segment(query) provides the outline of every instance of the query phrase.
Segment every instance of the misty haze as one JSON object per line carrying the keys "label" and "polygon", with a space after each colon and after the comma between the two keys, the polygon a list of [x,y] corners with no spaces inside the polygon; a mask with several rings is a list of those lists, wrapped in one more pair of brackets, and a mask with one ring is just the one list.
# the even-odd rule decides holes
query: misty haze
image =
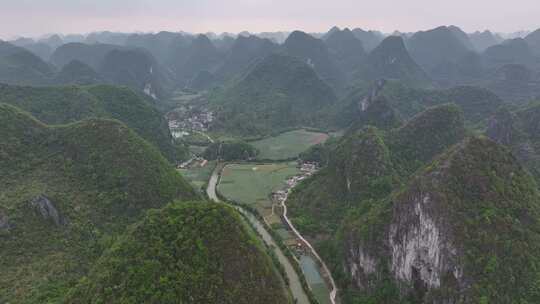
{"label": "misty haze", "polygon": [[540,303],[540,8],[536,1],[388,1],[235,0],[231,1],[67,0],[3,0],[0,6],[0,296],[0,304],[28,303],[361,304],[527,304]]}

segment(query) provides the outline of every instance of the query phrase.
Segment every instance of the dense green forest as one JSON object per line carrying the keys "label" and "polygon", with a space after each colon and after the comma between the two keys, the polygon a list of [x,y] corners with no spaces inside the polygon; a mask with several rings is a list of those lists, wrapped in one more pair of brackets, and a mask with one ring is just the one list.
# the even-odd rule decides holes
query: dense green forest
{"label": "dense green forest", "polygon": [[214,128],[220,130],[225,130],[231,133],[244,136],[267,135],[294,127],[308,126],[315,127],[324,125],[326,113],[322,110],[336,101],[336,97],[332,89],[320,79],[308,65],[299,60],[292,57],[281,55],[272,55],[267,57],[250,70],[241,80],[224,89],[216,91],[210,98],[210,104],[217,114],[217,121]]}
{"label": "dense green forest", "polygon": [[[140,32],[97,32],[86,34],[54,34],[32,38],[19,36],[0,45],[0,303],[297,303],[296,293],[331,295],[327,285],[316,281],[327,275],[317,262],[310,266],[305,256],[317,257],[292,232],[283,213],[283,198],[293,225],[312,243],[331,271],[338,286],[337,304],[540,303],[540,30],[501,34],[493,29],[469,33],[452,24],[419,31],[384,33],[374,29],[332,27],[328,32],[289,31],[198,34],[182,31]],[[292,174],[282,172],[270,182],[250,180],[266,191],[258,199],[266,204],[252,210],[274,230],[269,231],[278,242],[310,290],[296,290],[274,255],[234,207],[205,201],[203,194],[210,175],[230,162],[264,160],[272,171],[278,159],[290,161],[298,156],[299,164],[286,163]],[[58,10],[51,23],[42,25],[44,30],[62,19]],[[297,5],[271,5],[286,13]],[[228,2],[227,21],[238,10]],[[191,178],[200,189],[194,190],[181,174]],[[247,184],[237,184],[231,188],[240,194]],[[269,21],[254,14],[249,21]],[[253,173],[258,169],[247,164],[245,169]],[[363,8],[374,16],[381,12]]]}
{"label": "dense green forest", "polygon": [[171,204],[159,210],[152,210],[138,223],[130,227],[103,255],[97,262],[88,276],[81,279],[77,286],[67,297],[66,303],[238,303],[284,304],[290,302],[283,283],[274,267],[261,242],[249,232],[237,213],[229,206],[201,202],[185,203],[180,202]]}
{"label": "dense green forest", "polygon": [[145,209],[158,208],[175,199],[194,199],[198,196],[188,183],[174,170],[157,149],[118,121],[98,119],[91,119],[61,126],[47,126],[13,106],[1,104],[0,109],[0,171],[0,182],[3,186],[0,198],[2,257],[0,261],[3,275],[0,280],[0,301],[5,302],[41,303],[50,301],[57,302],[76,282],[128,224],[135,222]]}
{"label": "dense green forest", "polygon": [[106,85],[84,86],[45,87],[12,86],[0,84],[0,102],[12,104],[30,113],[43,122],[50,124],[62,124],[74,122],[87,118],[108,118],[120,120],[148,141],[158,147],[165,157],[171,161],[175,160],[175,153],[167,123],[163,117],[145,97],[127,88]]}

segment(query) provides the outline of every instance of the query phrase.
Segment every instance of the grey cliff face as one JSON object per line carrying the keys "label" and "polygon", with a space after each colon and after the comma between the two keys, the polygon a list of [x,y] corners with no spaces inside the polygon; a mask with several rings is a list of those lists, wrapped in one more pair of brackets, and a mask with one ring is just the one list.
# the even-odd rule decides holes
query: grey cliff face
{"label": "grey cliff face", "polygon": [[460,264],[458,251],[453,242],[449,226],[445,221],[444,215],[439,212],[440,208],[437,201],[430,193],[424,193],[420,192],[414,193],[405,200],[397,203],[394,209],[393,219],[389,229],[388,241],[391,257],[391,272],[396,280],[426,289],[440,288],[443,277],[450,278],[455,282],[463,282],[463,268]]}
{"label": "grey cliff face", "polygon": [[0,211],[0,231],[9,231],[11,227],[9,220],[9,218],[4,213]]}
{"label": "grey cliff face", "polygon": [[60,214],[54,205],[49,198],[42,194],[37,196],[30,200],[30,205],[41,215],[43,219],[48,220],[52,220],[56,226],[63,226],[67,224],[67,220],[63,217]]}

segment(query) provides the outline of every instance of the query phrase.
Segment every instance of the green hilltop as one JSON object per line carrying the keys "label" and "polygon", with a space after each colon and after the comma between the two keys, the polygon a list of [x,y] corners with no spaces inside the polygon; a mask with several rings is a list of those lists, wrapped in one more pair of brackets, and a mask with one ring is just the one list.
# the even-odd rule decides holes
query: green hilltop
{"label": "green hilltop", "polygon": [[357,79],[368,82],[382,79],[397,80],[415,87],[431,87],[431,81],[424,71],[412,58],[406,48],[402,37],[394,36],[390,36],[386,38],[372,51],[368,55],[362,66],[358,70],[355,75]]}
{"label": "green hilltop", "polygon": [[540,128],[539,124],[540,120],[540,102],[533,102],[528,105],[513,109],[506,107],[500,108],[491,118],[486,129],[486,135],[493,140],[510,148],[512,152],[517,158],[536,178],[540,183]]}
{"label": "green hilltop", "polygon": [[129,228],[127,232],[113,244],[97,262],[88,276],[84,278],[67,298],[66,303],[214,303],[279,304],[290,303],[282,281],[273,266],[270,257],[265,254],[261,243],[250,233],[238,214],[231,208],[216,203],[174,203],[160,210],[152,210],[137,224]]}
{"label": "green hilltop", "polygon": [[127,88],[106,85],[84,86],[44,87],[8,86],[0,84],[0,102],[11,104],[27,111],[43,122],[49,124],[63,124],[95,117],[116,119],[121,121],[151,143],[158,147],[165,157],[171,161],[175,159],[171,136],[166,121],[147,99]]}
{"label": "green hilltop", "polygon": [[[399,81],[378,81],[368,90],[364,87],[360,86],[339,102],[342,106],[341,110],[337,112],[335,117],[336,125],[347,127],[354,123],[358,124],[362,121],[376,120],[380,123],[386,121],[391,121],[391,115],[403,120],[408,120],[428,108],[452,102],[462,109],[467,125],[473,127],[485,126],[488,120],[505,102],[497,95],[486,89],[473,86],[458,86],[446,89],[426,89],[416,88]],[[371,114],[375,109],[370,109],[372,104],[379,108],[379,115],[384,114],[385,116],[378,117]],[[381,111],[384,107],[386,111]]]}
{"label": "green hilltop", "polygon": [[246,136],[264,135],[291,128],[305,126],[316,127],[327,123],[327,111],[323,111],[325,107],[331,105],[336,101],[336,97],[332,89],[320,79],[309,65],[295,58],[283,55],[274,54],[267,57],[254,66],[245,76],[222,90],[215,92],[210,98],[210,105],[217,114],[215,128],[228,131],[234,134]]}
{"label": "green hilltop", "polygon": [[462,112],[454,105],[442,105],[425,110],[401,127],[384,131],[371,126],[367,126],[350,132],[334,146],[330,146],[328,165],[312,178],[299,185],[291,195],[288,202],[294,221],[307,232],[334,233],[347,210],[359,203],[359,198],[379,198],[389,194],[391,190],[426,162],[452,145],[460,141],[465,135],[465,131]]}
{"label": "green hilltop", "polygon": [[55,73],[54,69],[40,58],[28,50],[0,40],[0,83],[21,84],[35,84],[42,85],[47,83],[49,78]]}
{"label": "green hilltop", "polygon": [[339,231],[342,259],[347,266],[357,265],[357,270],[341,278],[346,286],[345,303],[423,303],[442,302],[499,303],[536,303],[540,298],[536,287],[540,274],[537,269],[540,262],[539,230],[540,198],[534,181],[505,148],[485,138],[472,137],[460,143],[422,169],[402,189],[396,189],[388,198],[366,202],[359,208],[350,212]]}
{"label": "green hilltop", "polygon": [[16,107],[0,103],[0,182],[3,186],[0,192],[0,265],[2,272],[0,279],[0,302],[27,303],[139,303],[143,302],[186,303],[218,302],[223,303],[290,303],[290,296],[285,284],[266,249],[249,227],[232,208],[208,202],[193,202],[201,197],[164,158],[158,150],[119,121],[92,118],[65,125],[47,126]]}
{"label": "green hilltop", "polygon": [[88,65],[78,60],[74,60],[64,66],[55,77],[53,81],[55,84],[62,85],[92,85],[102,83],[104,83],[104,81],[100,75]]}
{"label": "green hilltop", "polygon": [[[462,301],[474,303],[511,302],[517,299],[524,303],[535,303],[540,296],[535,287],[540,275],[537,269],[540,258],[540,247],[536,245],[540,239],[540,198],[535,181],[508,149],[484,137],[466,137],[464,113],[455,105],[442,105],[428,109],[414,117],[401,127],[381,130],[369,125],[350,131],[338,142],[319,147],[311,156],[327,155],[328,160],[325,167],[294,189],[288,201],[291,217],[297,228],[317,240],[315,245],[331,268],[340,288],[342,303],[428,303],[445,301],[456,302]],[[497,122],[505,124],[489,133],[507,141],[511,147],[527,140],[534,142],[536,124],[532,124],[535,108],[529,106],[527,114],[520,112],[500,114]],[[516,119],[517,123],[509,124],[510,117]]]}
{"label": "green hilltop", "polygon": [[155,148],[118,121],[98,119],[90,119],[66,125],[47,126],[13,106],[0,104],[0,182],[3,186],[0,193],[0,239],[2,246],[0,265],[3,274],[0,279],[0,301],[31,303],[58,302],[80,277],[88,271],[94,262],[124,228],[138,219],[143,211],[150,208],[158,208],[175,199],[191,200],[199,197],[188,183],[177,173]]}

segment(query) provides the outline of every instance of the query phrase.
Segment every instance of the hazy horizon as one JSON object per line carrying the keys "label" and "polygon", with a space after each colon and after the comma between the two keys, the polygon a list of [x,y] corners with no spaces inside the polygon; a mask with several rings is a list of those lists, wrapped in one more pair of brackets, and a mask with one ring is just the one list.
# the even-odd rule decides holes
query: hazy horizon
{"label": "hazy horizon", "polygon": [[67,0],[50,0],[45,3],[35,3],[31,0],[3,0],[0,18],[4,21],[0,33],[0,39],[13,39],[17,37],[36,37],[56,33],[62,34],[98,32],[102,31],[125,32],[136,32],[183,31],[195,33],[213,32],[218,33],[227,32],[236,33],[246,30],[250,32],[267,32],[301,30],[308,32],[324,32],[333,26],[378,30],[388,33],[398,30],[404,32],[411,32],[430,29],[442,25],[457,25],[467,32],[482,31],[488,29],[494,32],[511,33],[521,31],[533,31],[540,27],[537,17],[540,13],[540,6],[534,0],[517,0],[510,6],[506,3],[493,3],[487,0],[471,1],[457,0],[452,3],[436,3],[426,0],[413,0],[406,3],[394,3],[388,0],[383,0],[372,3],[361,3],[352,0],[320,1],[299,0],[294,2],[281,0],[234,0],[225,2],[213,0],[185,1],[163,0],[118,0],[113,2],[104,0],[82,0],[75,2]]}

